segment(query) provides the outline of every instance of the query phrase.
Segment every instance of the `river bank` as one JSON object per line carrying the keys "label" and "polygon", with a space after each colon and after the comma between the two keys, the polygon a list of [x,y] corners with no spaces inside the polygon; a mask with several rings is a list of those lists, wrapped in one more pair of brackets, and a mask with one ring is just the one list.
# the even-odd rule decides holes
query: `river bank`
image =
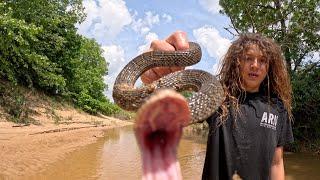
{"label": "river bank", "polygon": [[52,106],[48,105],[38,106],[32,109],[37,112],[33,114],[32,117],[37,123],[28,125],[22,124],[16,124],[7,120],[4,116],[0,116],[0,179],[22,179],[26,174],[31,175],[42,171],[51,164],[63,158],[68,154],[86,145],[96,142],[97,138],[102,137],[105,131],[111,128],[126,126],[133,124],[129,121],[125,121],[114,118],[101,115],[99,116],[93,116],[71,107],[60,106],[54,107],[54,113],[48,113],[48,109],[52,110]]}

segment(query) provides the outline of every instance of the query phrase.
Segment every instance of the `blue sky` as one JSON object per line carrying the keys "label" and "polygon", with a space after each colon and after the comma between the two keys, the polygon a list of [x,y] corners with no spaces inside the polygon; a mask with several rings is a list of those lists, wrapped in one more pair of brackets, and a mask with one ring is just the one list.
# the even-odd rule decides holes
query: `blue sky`
{"label": "blue sky", "polygon": [[189,40],[198,42],[202,47],[203,55],[201,62],[189,68],[201,69],[209,72],[215,74],[217,71],[219,61],[226,51],[233,39],[231,35],[223,28],[230,26],[229,18],[218,13],[219,9],[221,8],[218,4],[218,0],[192,0],[184,1],[172,0],[170,1],[164,0],[85,0],[83,2],[87,16],[86,20],[82,23],[77,25],[78,29],[78,33],[90,38],[94,38],[101,46],[104,51],[103,55],[109,64],[109,72],[105,79],[106,84],[108,84],[108,89],[105,94],[112,100],[111,94],[114,81],[117,75],[124,66],[133,58],[144,51],[148,49],[151,41],[157,39],[163,39],[178,29],[187,32]]}

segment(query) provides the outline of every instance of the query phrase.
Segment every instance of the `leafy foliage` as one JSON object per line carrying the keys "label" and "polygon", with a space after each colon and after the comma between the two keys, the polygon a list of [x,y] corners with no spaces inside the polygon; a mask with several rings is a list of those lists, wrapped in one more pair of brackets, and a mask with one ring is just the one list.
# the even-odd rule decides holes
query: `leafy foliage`
{"label": "leafy foliage", "polygon": [[24,0],[20,1],[8,0],[0,4],[0,74],[2,79],[8,80],[14,83],[36,88],[52,95],[62,95],[73,99],[78,106],[91,113],[101,112],[108,115],[118,112],[119,108],[107,100],[103,93],[107,87],[104,83],[103,76],[107,74],[107,65],[106,61],[102,56],[102,51],[99,45],[93,40],[88,39],[78,34],[75,24],[84,21],[85,15],[83,11],[82,0],[36,0],[30,1]]}
{"label": "leafy foliage", "polygon": [[307,56],[311,56],[320,49],[320,1],[318,0],[311,0],[307,1],[303,0],[286,0],[282,1],[278,0],[265,0],[261,1],[255,0],[246,1],[236,0],[220,0],[220,4],[223,8],[222,13],[228,15],[232,23],[229,28],[225,28],[230,31],[234,30],[236,33],[247,32],[258,32],[274,39],[280,44],[284,52],[289,71],[292,73],[303,66],[303,61]]}
{"label": "leafy foliage", "polygon": [[[308,140],[308,138],[315,139],[320,137],[320,120],[319,116],[320,112],[320,82],[319,84],[320,78],[320,67],[315,68],[307,73],[303,72],[299,72],[294,75],[293,79],[294,101],[293,107],[294,111],[295,122],[294,129],[295,134],[298,139]],[[306,68],[311,66],[309,64]]]}
{"label": "leafy foliage", "polygon": [[104,98],[103,92],[106,87],[103,81],[103,76],[106,75],[107,69],[107,64],[105,60],[102,56],[102,51],[99,46],[95,41],[84,38],[82,38],[78,56],[71,60],[69,65],[68,63],[68,69],[69,73],[68,80],[68,91],[78,94],[83,93],[90,94],[94,99],[103,100]]}
{"label": "leafy foliage", "polygon": [[37,52],[33,45],[39,42],[37,35],[41,33],[43,29],[32,24],[28,24],[23,20],[17,19],[12,17],[12,11],[10,7],[8,12],[4,12],[4,8],[3,4],[0,4],[0,8],[1,12],[0,19],[0,32],[1,30],[0,39],[0,51],[2,55],[0,59],[1,64],[0,69],[1,76],[6,78],[10,80],[15,83],[19,82],[31,85],[35,82],[42,82],[37,84],[41,87],[45,86],[52,87],[58,87],[66,85],[63,78],[59,73],[60,70],[55,63],[51,62],[50,61],[47,56],[42,55]]}

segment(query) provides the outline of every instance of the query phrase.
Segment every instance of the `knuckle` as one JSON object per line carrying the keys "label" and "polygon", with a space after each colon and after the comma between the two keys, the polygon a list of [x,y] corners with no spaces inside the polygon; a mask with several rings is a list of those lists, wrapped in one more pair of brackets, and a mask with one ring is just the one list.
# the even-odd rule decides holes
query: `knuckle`
{"label": "knuckle", "polygon": [[161,42],[160,40],[153,40],[150,45],[150,48],[155,49],[158,47],[160,47],[158,46],[162,43]]}
{"label": "knuckle", "polygon": [[185,36],[186,34],[184,31],[178,30],[174,32],[173,35],[174,37]]}
{"label": "knuckle", "polygon": [[189,46],[186,33],[183,31],[177,30],[179,31],[174,32],[171,37],[171,43],[173,43],[175,45],[176,49],[180,50],[184,50],[189,48]]}

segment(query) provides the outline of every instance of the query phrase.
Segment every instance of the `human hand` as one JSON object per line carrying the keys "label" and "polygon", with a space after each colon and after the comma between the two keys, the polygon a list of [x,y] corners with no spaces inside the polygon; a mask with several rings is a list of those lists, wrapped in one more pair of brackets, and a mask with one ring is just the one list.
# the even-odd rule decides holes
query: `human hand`
{"label": "human hand", "polygon": [[[189,50],[189,44],[188,42],[186,33],[182,31],[176,31],[167,38],[164,40],[153,40],[148,51],[153,51],[155,50],[164,51]],[[156,80],[157,80],[166,75],[170,73],[184,69],[184,67],[155,67],[143,73],[141,77],[142,82],[146,84],[149,84]]]}

